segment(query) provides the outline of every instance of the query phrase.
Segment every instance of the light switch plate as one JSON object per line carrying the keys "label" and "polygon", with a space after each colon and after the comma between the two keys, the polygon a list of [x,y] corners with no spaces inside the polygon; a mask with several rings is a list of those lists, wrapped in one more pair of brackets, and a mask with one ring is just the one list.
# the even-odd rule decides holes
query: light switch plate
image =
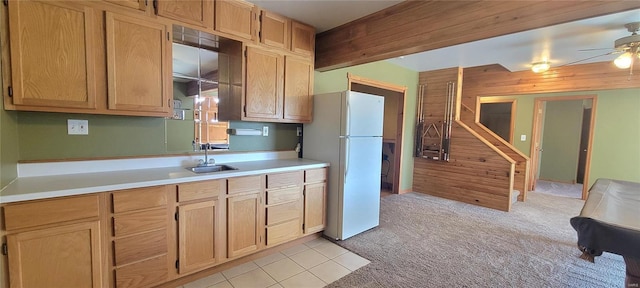
{"label": "light switch plate", "polygon": [[269,127],[267,126],[263,126],[262,131],[262,136],[268,136],[269,132]]}
{"label": "light switch plate", "polygon": [[68,135],[88,135],[88,120],[67,119],[68,125]]}
{"label": "light switch plate", "polygon": [[520,137],[520,141],[526,141],[526,135],[524,134],[523,133]]}

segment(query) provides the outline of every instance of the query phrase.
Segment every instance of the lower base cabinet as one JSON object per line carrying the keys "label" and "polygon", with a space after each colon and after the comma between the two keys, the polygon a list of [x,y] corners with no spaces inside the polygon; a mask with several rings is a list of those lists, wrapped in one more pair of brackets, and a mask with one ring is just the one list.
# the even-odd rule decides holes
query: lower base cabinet
{"label": "lower base cabinet", "polygon": [[3,204],[1,211],[0,235],[7,236],[3,248],[7,253],[9,287],[114,287],[118,288],[137,287],[153,287],[202,270],[320,231],[324,228],[326,193],[326,168],[223,179],[139,188],[77,196]]}
{"label": "lower base cabinet", "polygon": [[86,222],[30,231],[7,235],[8,256],[10,287],[102,287],[102,274],[99,221]]}
{"label": "lower base cabinet", "polygon": [[210,267],[224,260],[221,242],[224,241],[224,228],[221,222],[224,209],[221,207],[219,197],[224,195],[226,188],[226,179],[179,184],[178,188],[178,203],[177,211],[178,233],[178,262],[176,266],[180,275],[184,275]]}
{"label": "lower base cabinet", "polygon": [[[107,287],[105,258],[102,238],[99,208],[104,199],[95,194],[79,196],[11,203],[2,206],[2,220],[0,235],[6,235],[6,242],[2,246],[7,259],[9,276],[9,287]],[[6,275],[1,275],[0,279],[7,279]]]}

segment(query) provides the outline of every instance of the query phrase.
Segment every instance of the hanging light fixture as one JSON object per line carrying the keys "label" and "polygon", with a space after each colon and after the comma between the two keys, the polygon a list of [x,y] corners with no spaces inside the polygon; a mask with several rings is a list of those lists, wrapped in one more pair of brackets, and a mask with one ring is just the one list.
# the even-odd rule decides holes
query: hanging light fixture
{"label": "hanging light fixture", "polygon": [[614,45],[615,49],[619,50],[624,52],[614,60],[614,65],[621,69],[625,69],[630,68],[630,74],[632,72],[634,61],[640,60],[640,37],[637,33],[640,29],[640,22],[633,22],[624,25],[632,35],[615,40]]}
{"label": "hanging light fixture", "polygon": [[532,64],[531,70],[535,73],[542,73],[547,71],[550,67],[550,63],[547,61],[542,61],[533,63]]}

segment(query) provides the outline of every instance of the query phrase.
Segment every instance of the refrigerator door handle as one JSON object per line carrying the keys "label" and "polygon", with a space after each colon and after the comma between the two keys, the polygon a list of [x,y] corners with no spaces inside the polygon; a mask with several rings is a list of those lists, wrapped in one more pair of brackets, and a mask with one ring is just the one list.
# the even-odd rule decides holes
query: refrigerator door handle
{"label": "refrigerator door handle", "polygon": [[[349,156],[345,157],[345,165],[344,180],[344,184],[346,184],[348,178],[347,178],[349,166]],[[347,137],[345,137],[345,151],[349,151],[349,138]]]}

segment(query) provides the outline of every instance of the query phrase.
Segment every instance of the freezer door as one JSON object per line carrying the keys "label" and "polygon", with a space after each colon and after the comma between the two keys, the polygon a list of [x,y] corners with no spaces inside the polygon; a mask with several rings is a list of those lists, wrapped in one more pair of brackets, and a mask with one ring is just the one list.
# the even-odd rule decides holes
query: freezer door
{"label": "freezer door", "polygon": [[343,141],[344,148],[346,153],[344,155],[345,159],[344,164],[341,168],[342,176],[342,231],[340,239],[345,239],[379,225],[380,195],[380,182],[382,141],[382,137],[346,137]]}
{"label": "freezer door", "polygon": [[384,106],[384,98],[385,97],[350,91],[348,91],[346,95],[346,123],[345,127],[346,131],[343,131],[343,135],[354,136],[382,136],[383,130]]}

